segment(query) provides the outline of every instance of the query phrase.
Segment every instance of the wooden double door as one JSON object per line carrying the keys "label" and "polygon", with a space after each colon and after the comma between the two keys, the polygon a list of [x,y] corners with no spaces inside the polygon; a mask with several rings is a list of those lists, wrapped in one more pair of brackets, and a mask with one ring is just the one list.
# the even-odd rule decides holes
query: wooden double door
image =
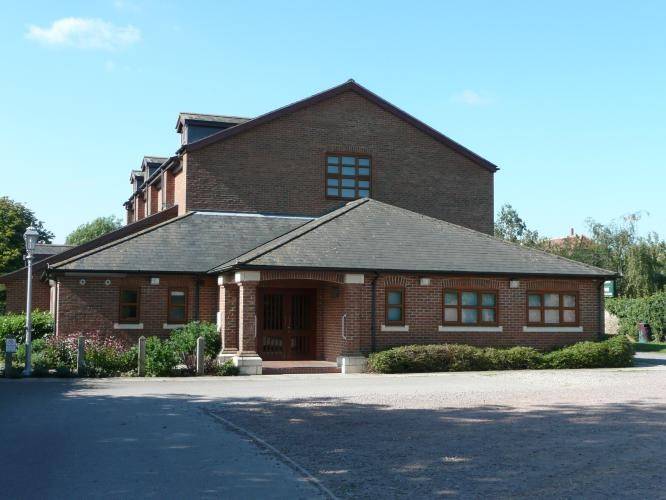
{"label": "wooden double door", "polygon": [[294,360],[315,359],[316,339],[316,289],[265,288],[259,290],[259,301],[257,343],[260,356],[266,360]]}

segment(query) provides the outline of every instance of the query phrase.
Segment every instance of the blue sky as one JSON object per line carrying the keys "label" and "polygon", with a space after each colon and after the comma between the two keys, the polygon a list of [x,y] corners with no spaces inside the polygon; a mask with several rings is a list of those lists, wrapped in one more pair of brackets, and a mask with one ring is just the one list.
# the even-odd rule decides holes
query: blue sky
{"label": "blue sky", "polygon": [[666,234],[665,172],[666,144],[666,2],[462,2],[302,2],[108,0],[104,1],[13,3],[0,18],[0,44],[3,62],[0,83],[0,109],[2,113],[0,193],[29,205],[61,241],[78,225],[100,215],[123,214],[122,202],[130,195],[129,170],[138,167],[143,154],[170,155],[179,147],[174,125],[179,111],[255,116],[340,83],[351,77],[378,94],[500,166],[495,185],[496,210],[509,201],[534,229],[551,236],[564,235],[571,226],[582,233],[587,216],[605,222],[638,210],[646,212],[639,228]]}

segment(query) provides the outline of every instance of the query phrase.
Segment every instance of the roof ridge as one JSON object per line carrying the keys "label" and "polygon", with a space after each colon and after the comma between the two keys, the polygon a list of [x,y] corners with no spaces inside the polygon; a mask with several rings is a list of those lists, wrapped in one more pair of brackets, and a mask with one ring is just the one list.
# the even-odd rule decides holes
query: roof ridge
{"label": "roof ridge", "polygon": [[146,234],[171,223],[182,220],[194,214],[196,212],[188,212],[180,216],[173,217],[162,222],[113,241],[99,246],[65,260],[57,262],[52,266],[47,263],[47,269],[56,269],[62,266],[100,252],[113,247],[142,235]]}
{"label": "roof ridge", "polygon": [[614,271],[609,270],[571,259],[533,247],[528,247],[491,235],[460,225],[454,223],[415,212],[411,210],[395,206],[376,200],[372,199],[373,202],[392,208],[406,211],[419,217],[435,221],[441,224],[455,227],[484,237],[488,239],[496,241],[513,248],[517,248],[523,251],[530,251],[542,253],[550,257],[554,257],[561,260],[590,268],[599,271],[615,273]]}
{"label": "roof ridge", "polygon": [[[256,259],[305,235],[335,219],[372,200],[369,198],[361,198],[347,203],[341,207],[301,225],[253,248],[236,257],[211,268],[208,272],[212,272],[216,270],[221,270],[230,266],[240,264],[244,257],[255,252],[259,251],[259,253],[248,258],[246,263]],[[284,241],[276,241],[284,238]],[[263,247],[267,248],[260,250]]]}

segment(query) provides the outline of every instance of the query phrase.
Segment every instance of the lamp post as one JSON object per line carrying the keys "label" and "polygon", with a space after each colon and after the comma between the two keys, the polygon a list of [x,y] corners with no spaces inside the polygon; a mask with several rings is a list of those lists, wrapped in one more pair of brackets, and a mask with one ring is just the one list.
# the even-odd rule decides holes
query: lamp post
{"label": "lamp post", "polygon": [[26,249],[26,254],[25,258],[27,262],[27,294],[26,313],[25,336],[26,353],[25,366],[23,374],[26,377],[31,375],[31,357],[32,323],[31,313],[32,303],[32,268],[33,254],[39,235],[35,227],[29,226],[24,234],[24,238]]}

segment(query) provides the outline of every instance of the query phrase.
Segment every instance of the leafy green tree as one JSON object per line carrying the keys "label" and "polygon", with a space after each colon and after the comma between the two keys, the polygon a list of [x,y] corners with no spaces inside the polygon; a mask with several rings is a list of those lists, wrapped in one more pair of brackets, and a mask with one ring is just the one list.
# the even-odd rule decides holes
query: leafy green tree
{"label": "leafy green tree", "polygon": [[625,295],[632,297],[644,297],[655,293],[663,289],[666,282],[666,258],[666,244],[659,241],[657,235],[650,235],[645,239],[639,241],[628,250],[626,261],[626,268],[624,272]]}
{"label": "leafy green tree", "polygon": [[537,246],[542,240],[539,236],[538,232],[528,229],[527,225],[524,220],[520,217],[517,211],[509,204],[504,204],[501,208],[498,214],[494,232],[495,236],[511,242],[522,244],[528,246]]}
{"label": "leafy green tree", "polygon": [[589,219],[587,221],[589,236],[573,236],[555,241],[539,237],[537,231],[529,230],[525,222],[510,205],[504,205],[498,214],[495,235],[509,241],[538,248],[570,259],[617,272],[619,276],[617,280],[617,291],[620,296],[631,297],[645,297],[666,288],[666,242],[662,241],[655,232],[644,238],[638,234],[636,227],[641,218],[641,213],[635,213],[624,216],[621,220],[605,224]]}
{"label": "leafy green tree", "polygon": [[87,223],[81,225],[66,237],[66,244],[73,245],[79,245],[92,240],[107,233],[119,229],[122,225],[122,221],[117,217],[113,215],[105,217],[99,217]]}
{"label": "leafy green tree", "polygon": [[6,197],[0,197],[0,275],[23,267],[24,248],[25,248],[23,236],[27,228],[32,225],[39,232],[39,243],[51,243],[53,238],[54,234],[44,228],[43,222],[37,219],[34,212],[21,203]]}

